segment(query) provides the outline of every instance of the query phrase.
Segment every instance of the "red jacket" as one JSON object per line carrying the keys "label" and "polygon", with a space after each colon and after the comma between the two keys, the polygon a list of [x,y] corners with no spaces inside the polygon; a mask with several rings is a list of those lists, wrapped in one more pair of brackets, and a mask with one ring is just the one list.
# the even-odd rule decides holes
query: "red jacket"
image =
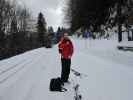
{"label": "red jacket", "polygon": [[65,38],[61,39],[61,40],[58,46],[59,48],[60,54],[61,52],[61,57],[65,59],[71,59],[71,58],[73,54],[73,45],[70,39],[63,39]]}

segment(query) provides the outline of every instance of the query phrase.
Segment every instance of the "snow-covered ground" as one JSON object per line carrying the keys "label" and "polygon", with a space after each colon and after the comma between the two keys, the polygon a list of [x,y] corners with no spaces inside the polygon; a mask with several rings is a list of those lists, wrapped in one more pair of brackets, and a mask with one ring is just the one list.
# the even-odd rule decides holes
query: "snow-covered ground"
{"label": "snow-covered ground", "polygon": [[118,51],[116,47],[118,45],[117,41],[113,40],[88,40],[78,39],[74,37],[72,39],[74,46],[75,50],[74,55],[72,59],[72,68],[88,76],[79,77],[75,77],[71,71],[70,80],[71,84],[65,86],[69,90],[65,92],[50,92],[49,87],[50,79],[60,76],[61,67],[60,60],[60,55],[58,54],[58,50],[57,45],[50,49],[40,48],[11,58],[6,60],[0,61],[0,100],[74,100],[74,91],[73,86],[78,83],[79,85],[80,83],[79,92],[82,96],[82,100],[133,100],[133,94],[132,96],[133,90],[133,52]]}

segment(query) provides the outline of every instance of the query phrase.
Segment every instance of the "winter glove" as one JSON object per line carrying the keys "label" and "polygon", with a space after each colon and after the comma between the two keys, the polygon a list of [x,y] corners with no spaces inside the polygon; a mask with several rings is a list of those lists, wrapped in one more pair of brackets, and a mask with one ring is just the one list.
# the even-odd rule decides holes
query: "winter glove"
{"label": "winter glove", "polygon": [[71,55],[69,55],[68,58],[71,59]]}
{"label": "winter glove", "polygon": [[62,49],[59,49],[59,53],[62,53]]}

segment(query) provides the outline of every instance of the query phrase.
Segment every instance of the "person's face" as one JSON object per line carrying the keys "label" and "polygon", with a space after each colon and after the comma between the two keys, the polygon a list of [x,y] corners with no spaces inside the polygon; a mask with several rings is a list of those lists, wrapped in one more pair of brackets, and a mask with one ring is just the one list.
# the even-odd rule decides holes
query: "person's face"
{"label": "person's face", "polygon": [[68,39],[68,34],[64,34],[64,38],[67,39]]}

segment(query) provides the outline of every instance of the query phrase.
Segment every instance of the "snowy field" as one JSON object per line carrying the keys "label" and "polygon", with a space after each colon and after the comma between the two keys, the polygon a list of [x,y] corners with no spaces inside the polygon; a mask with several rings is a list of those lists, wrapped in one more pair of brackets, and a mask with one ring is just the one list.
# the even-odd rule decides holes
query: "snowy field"
{"label": "snowy field", "polygon": [[[119,45],[116,40],[88,40],[78,39],[74,37],[72,39],[74,46],[74,51],[75,49],[74,55],[72,59],[72,68],[82,73],[83,77],[75,77],[71,71],[70,80],[71,84],[67,84],[66,87],[69,90],[65,92],[50,92],[49,87],[50,79],[60,76],[61,67],[60,60],[60,55],[58,54],[58,50],[57,45],[50,49],[41,48],[31,51],[25,53],[2,61],[0,61],[0,100],[74,100],[74,91],[73,86],[78,83],[79,85],[79,92],[82,96],[82,100],[133,100],[133,94],[132,96],[133,90],[133,52],[127,51],[126,52],[117,50],[117,45]],[[125,42],[121,44],[129,44]],[[129,43],[132,45],[133,43]]]}

